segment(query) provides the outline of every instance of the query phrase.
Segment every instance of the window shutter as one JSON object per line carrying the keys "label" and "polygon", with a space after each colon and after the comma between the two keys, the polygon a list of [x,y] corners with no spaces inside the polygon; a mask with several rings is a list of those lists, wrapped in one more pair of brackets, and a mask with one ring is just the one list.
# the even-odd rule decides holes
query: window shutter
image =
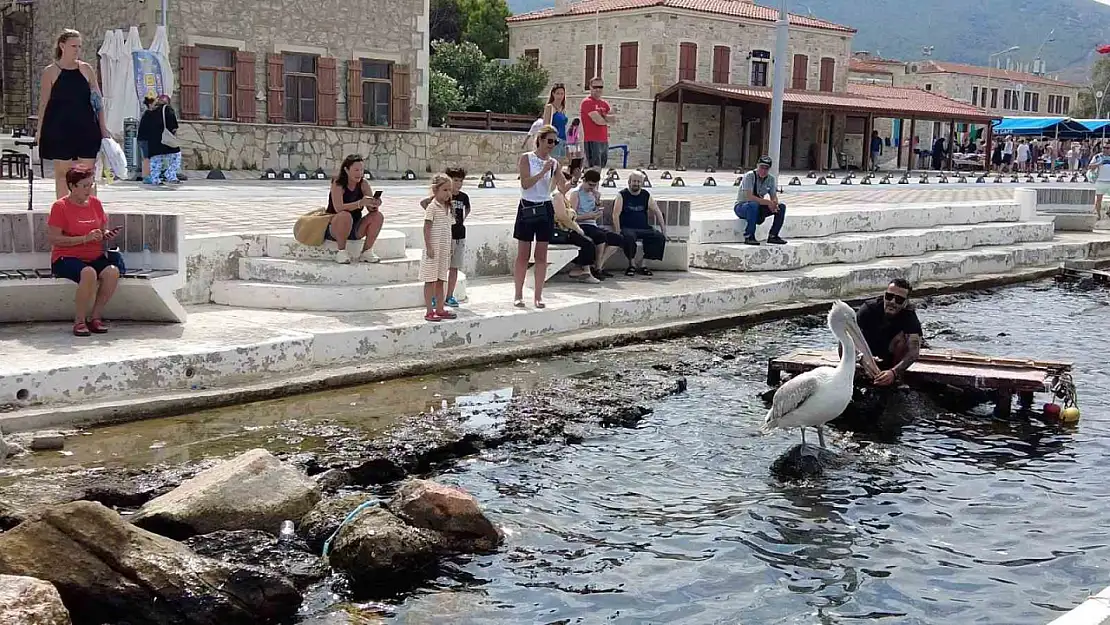
{"label": "window shutter", "polygon": [[255,83],[255,54],[247,51],[235,51],[235,88],[234,109],[235,121],[242,123],[254,123],[256,118]]}
{"label": "window shutter", "polygon": [[187,120],[194,120],[199,118],[199,54],[197,48],[192,46],[181,46],[180,53],[181,74],[180,79],[180,110],[181,118]]}
{"label": "window shutter", "polygon": [[[792,89],[803,90],[807,90],[808,66],[808,56],[803,54],[795,54],[793,59],[792,82]],[[822,73],[822,82],[825,76]]]}
{"label": "window shutter", "polygon": [[267,54],[267,122],[272,123],[285,123],[284,101],[284,62],[282,54]]}
{"label": "window shutter", "polygon": [[637,87],[638,77],[638,42],[626,42],[620,44],[620,61],[619,82],[618,87],[624,89],[631,89]]}
{"label": "window shutter", "polygon": [[712,78],[713,82],[720,84],[728,84],[730,81],[731,61],[730,48],[726,46],[717,46],[714,48],[713,67],[713,74]]}
{"label": "window shutter", "polygon": [[585,54],[585,66],[583,88],[588,91],[591,80],[596,76],[601,77],[600,67],[603,67],[603,45],[591,45],[586,45]]}
{"label": "window shutter", "polygon": [[332,57],[319,57],[317,61],[317,70],[316,75],[318,118],[319,124],[325,126],[335,126],[337,119],[337,60]]}
{"label": "window shutter", "polygon": [[696,80],[696,70],[697,44],[688,42],[680,43],[679,66],[679,80]]}
{"label": "window shutter", "polygon": [[351,60],[347,62],[347,113],[348,125],[352,127],[362,127],[362,96],[361,73],[361,60]]}
{"label": "window shutter", "polygon": [[392,70],[392,119],[393,127],[397,129],[408,129],[412,128],[411,117],[410,93],[411,87],[409,65],[394,64]]}
{"label": "window shutter", "polygon": [[830,92],[834,91],[835,60],[831,58],[822,58],[820,68],[820,91]]}

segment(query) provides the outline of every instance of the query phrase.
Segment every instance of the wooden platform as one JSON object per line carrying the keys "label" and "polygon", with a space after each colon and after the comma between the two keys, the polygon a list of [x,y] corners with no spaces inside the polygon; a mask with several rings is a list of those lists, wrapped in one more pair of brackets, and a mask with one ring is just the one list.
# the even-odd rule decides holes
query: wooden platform
{"label": "wooden platform", "polygon": [[[910,386],[925,387],[937,385],[988,392],[995,397],[998,413],[1008,416],[1013,395],[1017,394],[1026,408],[1032,404],[1034,392],[1050,392],[1059,374],[1072,370],[1072,363],[994,357],[973,353],[943,350],[922,350],[920,358],[903,376],[903,381]],[[770,360],[768,370],[768,385],[779,386],[783,373],[794,375],[822,366],[835,366],[840,361],[835,351],[801,350]],[[867,376],[861,368],[857,371],[857,380],[866,380]]]}

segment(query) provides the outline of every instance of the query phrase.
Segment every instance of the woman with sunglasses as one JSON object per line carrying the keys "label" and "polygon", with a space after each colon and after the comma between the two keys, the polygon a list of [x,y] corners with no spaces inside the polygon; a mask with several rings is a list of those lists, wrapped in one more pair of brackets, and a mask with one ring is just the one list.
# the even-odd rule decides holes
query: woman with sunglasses
{"label": "woman with sunglasses", "polygon": [[562,162],[567,158],[567,128],[568,118],[566,114],[566,105],[565,101],[566,91],[563,83],[556,83],[550,91],[548,102],[545,106],[543,114],[544,125],[550,125],[556,129],[559,141],[552,152],[552,156]]}
{"label": "woman with sunglasses", "polygon": [[534,150],[521,155],[518,160],[518,169],[522,191],[515,222],[513,236],[518,242],[518,250],[514,268],[514,306],[524,308],[523,289],[528,263],[532,255],[532,243],[535,242],[534,289],[534,305],[540,309],[546,307],[541,297],[546,273],[548,245],[555,226],[555,217],[552,196],[553,184],[564,195],[569,187],[556,159],[552,157],[552,151],[559,143],[557,130],[548,124],[540,129]]}

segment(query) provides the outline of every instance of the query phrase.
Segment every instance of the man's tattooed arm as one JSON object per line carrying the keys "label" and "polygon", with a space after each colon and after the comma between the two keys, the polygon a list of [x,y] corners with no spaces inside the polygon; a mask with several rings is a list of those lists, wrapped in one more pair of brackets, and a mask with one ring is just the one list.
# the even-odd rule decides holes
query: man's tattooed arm
{"label": "man's tattooed arm", "polygon": [[920,335],[912,334],[907,336],[907,352],[902,361],[898,363],[893,367],[893,371],[898,375],[902,375],[909,369],[912,364],[918,360],[922,344],[922,338]]}

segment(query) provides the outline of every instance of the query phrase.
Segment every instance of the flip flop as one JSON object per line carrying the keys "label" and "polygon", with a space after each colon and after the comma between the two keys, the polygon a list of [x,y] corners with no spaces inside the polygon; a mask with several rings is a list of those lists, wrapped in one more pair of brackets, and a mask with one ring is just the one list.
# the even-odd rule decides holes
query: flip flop
{"label": "flip flop", "polygon": [[516,299],[514,302],[514,306],[517,308],[526,308],[526,305],[523,299]]}
{"label": "flip flop", "polygon": [[543,309],[547,306],[546,305],[542,300],[537,300],[533,303],[537,309]]}
{"label": "flip flop", "polygon": [[440,312],[438,311],[434,314],[441,319],[446,319],[450,320],[457,319],[458,315],[454,312],[444,310],[446,311]]}

